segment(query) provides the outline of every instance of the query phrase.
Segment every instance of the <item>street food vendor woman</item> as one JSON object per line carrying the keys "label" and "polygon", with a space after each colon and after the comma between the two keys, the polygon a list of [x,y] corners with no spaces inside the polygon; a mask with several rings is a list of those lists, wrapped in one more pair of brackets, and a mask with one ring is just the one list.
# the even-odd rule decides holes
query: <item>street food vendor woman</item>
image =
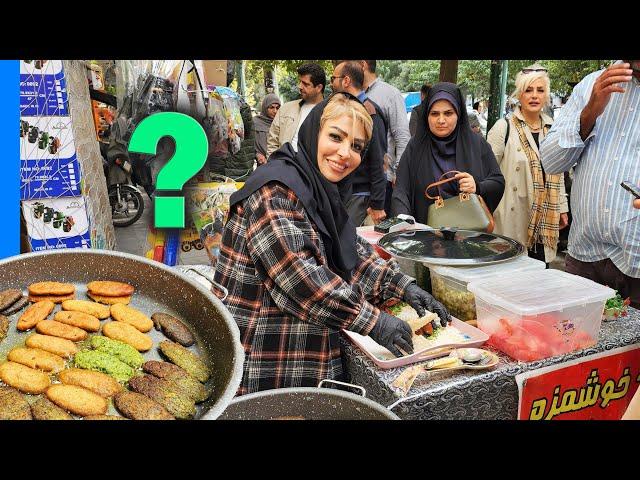
{"label": "street food vendor woman", "polygon": [[[412,353],[412,333],[407,323],[378,309],[375,305],[392,297],[403,299],[424,316],[425,310],[437,312],[443,324],[451,319],[444,307],[416,285],[414,279],[400,272],[396,261],[385,262],[360,238],[342,203],[350,193],[349,176],[359,165],[372,135],[372,119],[358,99],[348,94],[338,93],[317,105],[299,128],[297,153],[287,144],[273,154],[268,162],[255,170],[242,189],[231,196],[229,219],[225,227],[214,279],[229,291],[224,302],[238,324],[245,353],[244,372],[238,395],[274,388],[316,386],[322,379],[341,379],[343,374],[338,330],[345,329],[369,336],[395,354]],[[214,285],[214,292],[222,298],[222,292]]]}

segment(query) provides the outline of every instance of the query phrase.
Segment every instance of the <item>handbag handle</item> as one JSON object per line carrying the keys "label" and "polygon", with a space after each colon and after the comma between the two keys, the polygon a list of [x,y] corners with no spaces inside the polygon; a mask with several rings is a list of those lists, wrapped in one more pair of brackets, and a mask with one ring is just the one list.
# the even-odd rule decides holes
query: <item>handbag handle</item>
{"label": "handbag handle", "polygon": [[[462,172],[456,170],[452,170],[447,172],[443,173],[439,180],[428,185],[425,190],[425,194],[426,198],[432,200],[436,200],[442,196],[439,186],[449,182],[455,180],[455,177],[448,178],[443,180],[445,176],[451,173],[457,174]],[[437,186],[438,188],[438,196],[434,197],[430,196],[428,192],[431,188]]]}

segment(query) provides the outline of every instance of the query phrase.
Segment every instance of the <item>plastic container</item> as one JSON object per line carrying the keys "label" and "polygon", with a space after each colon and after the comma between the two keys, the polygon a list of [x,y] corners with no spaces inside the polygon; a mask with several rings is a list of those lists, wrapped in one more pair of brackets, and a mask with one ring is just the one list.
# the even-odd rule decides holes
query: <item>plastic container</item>
{"label": "plastic container", "polygon": [[567,353],[594,345],[598,339],[604,305],[607,299],[615,295],[615,291],[588,279],[557,270],[549,270],[517,273],[501,278],[492,278],[474,281],[468,284],[469,291],[475,294],[479,328],[490,336],[488,343],[517,360],[529,362]]}
{"label": "plastic container", "polygon": [[515,273],[522,272],[541,271],[545,269],[545,263],[525,255],[505,262],[476,267],[458,267],[427,265],[430,269],[432,294],[438,300],[443,303],[452,315],[464,321],[476,319],[475,295],[467,290],[468,282],[494,277],[503,278]]}

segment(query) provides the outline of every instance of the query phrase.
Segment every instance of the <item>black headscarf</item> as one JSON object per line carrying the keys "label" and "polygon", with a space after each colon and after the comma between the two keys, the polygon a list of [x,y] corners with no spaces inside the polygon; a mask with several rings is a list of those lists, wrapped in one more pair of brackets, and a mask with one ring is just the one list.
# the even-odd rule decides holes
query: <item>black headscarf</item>
{"label": "black headscarf", "polygon": [[[230,199],[231,207],[241,202],[268,183],[276,181],[293,190],[304,206],[307,214],[317,226],[325,247],[329,268],[348,282],[357,263],[356,238],[356,228],[350,219],[343,203],[351,193],[349,176],[336,184],[328,181],[319,170],[317,159],[317,150],[321,116],[331,97],[314,107],[300,127],[298,135],[298,153],[294,151],[290,143],[286,143],[278,150],[271,155],[267,163],[258,167],[247,180],[243,188],[233,194]],[[358,99],[348,94],[341,93],[357,101]]]}
{"label": "black headscarf", "polygon": [[[459,127],[459,123],[457,123],[453,131],[447,137],[442,137],[436,136],[427,126],[427,133],[431,141],[430,148],[432,156],[434,160],[433,169],[434,177],[438,178],[448,171],[456,170],[456,143]],[[451,104],[459,117],[461,109],[458,98],[448,91],[443,89],[428,97],[427,104],[427,116],[435,103],[440,100],[445,100]],[[442,185],[441,189],[444,197],[449,197],[457,195],[459,191],[456,181]]]}
{"label": "black headscarf", "polygon": [[[400,163],[399,177],[392,202],[392,214],[409,213],[415,216],[419,221],[426,222],[428,206],[434,201],[425,198],[424,191],[428,184],[438,180],[444,167],[455,166],[455,170],[471,173],[477,181],[478,193],[482,195],[491,210],[495,209],[502,195],[504,181],[488,145],[484,139],[471,130],[463,96],[457,85],[447,82],[440,82],[432,86],[423,102],[416,108],[417,120],[416,133],[407,146]],[[437,137],[429,130],[427,117],[429,109],[437,99],[447,99],[458,109],[458,120],[454,131],[446,138]],[[488,191],[479,191],[485,187],[478,184],[490,177],[497,179],[497,183],[492,180]],[[400,185],[400,169],[407,172],[406,187]],[[450,182],[457,194],[459,188],[456,182]],[[432,188],[429,193],[434,197],[437,193],[437,188]],[[444,197],[452,196],[449,191],[442,191]],[[483,152],[488,158],[483,161]]]}

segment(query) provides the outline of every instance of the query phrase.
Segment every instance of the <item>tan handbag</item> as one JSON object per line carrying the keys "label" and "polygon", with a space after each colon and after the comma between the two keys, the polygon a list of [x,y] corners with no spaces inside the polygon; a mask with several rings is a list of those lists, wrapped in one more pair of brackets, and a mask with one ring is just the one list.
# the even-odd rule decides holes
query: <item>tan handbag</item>
{"label": "tan handbag", "polygon": [[[440,190],[440,185],[455,180],[454,177],[443,179],[446,175],[462,173],[458,171],[450,171],[444,173],[440,178],[440,180],[429,185],[424,192],[427,199],[435,200],[435,202],[429,206],[428,213],[427,224],[434,228],[450,227],[467,230],[482,231],[490,234],[494,230],[495,223],[492,215],[481,196],[474,193],[461,193],[457,196],[445,199],[442,198],[442,194]],[[438,187],[438,194],[435,198],[429,195],[429,190],[434,187]]]}

